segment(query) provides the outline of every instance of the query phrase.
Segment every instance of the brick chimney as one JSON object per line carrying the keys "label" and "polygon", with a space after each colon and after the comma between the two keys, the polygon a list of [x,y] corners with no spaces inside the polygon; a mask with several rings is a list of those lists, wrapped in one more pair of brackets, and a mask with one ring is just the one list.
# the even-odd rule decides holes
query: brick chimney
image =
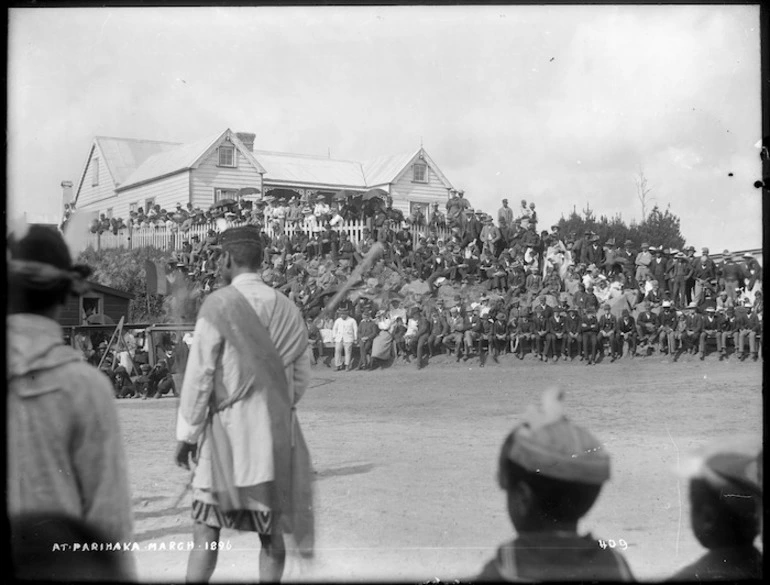
{"label": "brick chimney", "polygon": [[71,203],[73,200],[73,185],[72,181],[65,180],[61,182],[62,192],[62,209],[64,204]]}
{"label": "brick chimney", "polygon": [[256,136],[254,133],[239,132],[235,133],[238,138],[250,152],[253,152],[254,147],[254,143]]}

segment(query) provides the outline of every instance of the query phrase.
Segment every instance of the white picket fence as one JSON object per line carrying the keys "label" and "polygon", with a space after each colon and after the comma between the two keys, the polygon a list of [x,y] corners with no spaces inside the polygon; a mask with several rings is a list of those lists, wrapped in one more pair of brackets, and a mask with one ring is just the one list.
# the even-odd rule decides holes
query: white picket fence
{"label": "white picket fence", "polygon": [[[134,229],[120,229],[117,235],[110,232],[105,232],[101,234],[89,233],[87,239],[87,244],[97,250],[120,248],[130,249],[152,247],[168,251],[181,250],[185,242],[190,241],[195,234],[203,242],[211,229],[216,233],[222,231],[216,223],[192,225],[189,230],[183,232],[177,229],[169,229],[163,226]],[[347,233],[351,241],[355,244],[363,239],[363,229],[369,224],[362,220],[352,220],[333,227],[334,231]],[[298,229],[310,235],[315,231],[312,225],[305,224],[300,226],[286,225],[284,230],[290,238]],[[419,237],[429,235],[430,229],[426,227],[414,227],[410,228],[413,239],[413,245],[417,245]],[[436,229],[437,237],[445,239],[451,235],[446,228]],[[225,228],[247,225],[247,222],[227,222]],[[274,229],[269,225],[266,231],[270,237],[274,237]]]}

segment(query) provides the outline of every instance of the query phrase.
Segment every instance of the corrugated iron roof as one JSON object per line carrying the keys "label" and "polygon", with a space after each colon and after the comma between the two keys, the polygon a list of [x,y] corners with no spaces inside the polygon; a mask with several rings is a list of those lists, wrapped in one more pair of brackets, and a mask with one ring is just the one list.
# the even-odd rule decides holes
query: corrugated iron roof
{"label": "corrugated iron roof", "polygon": [[265,182],[278,181],[300,183],[309,183],[334,186],[345,186],[365,188],[366,182],[360,162],[333,159],[308,155],[304,155],[254,150],[254,156],[267,171],[264,178]]}
{"label": "corrugated iron roof", "polygon": [[[258,150],[246,154],[259,171],[265,170],[265,181],[326,185],[333,187],[369,188],[392,183],[421,149],[413,151],[370,159],[362,162],[307,155]],[[185,144],[171,142],[105,137],[95,138],[118,189],[122,189],[193,167],[208,150],[228,132],[235,144],[242,145],[235,134],[226,130],[200,140]]]}
{"label": "corrugated iron roof", "polygon": [[172,148],[161,151],[149,157],[121,184],[121,188],[168,175],[192,167],[198,160],[225,132],[218,132],[217,134],[191,143],[177,144]]}
{"label": "corrugated iron roof", "polygon": [[116,185],[122,185],[130,175],[134,172],[148,159],[162,152],[166,152],[179,146],[179,143],[98,136],[96,140],[103,157],[103,161],[107,166]]}
{"label": "corrugated iron roof", "polygon": [[371,187],[391,183],[418,153],[420,149],[419,150],[399,154],[374,158],[361,163],[367,186]]}

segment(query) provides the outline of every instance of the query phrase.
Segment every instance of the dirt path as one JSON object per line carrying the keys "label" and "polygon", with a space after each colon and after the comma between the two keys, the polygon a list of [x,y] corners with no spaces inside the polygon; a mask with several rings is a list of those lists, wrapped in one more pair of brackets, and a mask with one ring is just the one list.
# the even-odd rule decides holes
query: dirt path
{"label": "dirt path", "polygon": [[[528,404],[538,400],[541,389],[554,384],[566,389],[568,414],[602,440],[612,456],[612,478],[580,528],[604,539],[626,540],[625,554],[637,579],[658,581],[703,553],[690,531],[686,484],[674,474],[686,452],[711,439],[761,431],[761,364],[690,360],[672,365],[656,357],[588,367],[579,362],[550,364],[506,358],[499,364],[456,363],[442,356],[421,372],[401,363],[385,371],[340,373],[315,365],[312,386],[301,403],[299,415],[316,467],[317,559],[310,565],[291,558],[287,564],[285,580],[447,580],[473,577],[501,542],[514,535],[495,479],[496,460],[501,442]],[[136,555],[141,580],[183,581],[188,552],[167,549],[185,547],[190,538],[189,493],[178,507],[172,507],[188,477],[172,464],[176,399],[118,402],[128,452],[135,514],[136,539],[144,550]],[[259,541],[255,535],[223,531],[223,538],[232,548],[222,553],[213,581],[253,581],[257,578]]]}

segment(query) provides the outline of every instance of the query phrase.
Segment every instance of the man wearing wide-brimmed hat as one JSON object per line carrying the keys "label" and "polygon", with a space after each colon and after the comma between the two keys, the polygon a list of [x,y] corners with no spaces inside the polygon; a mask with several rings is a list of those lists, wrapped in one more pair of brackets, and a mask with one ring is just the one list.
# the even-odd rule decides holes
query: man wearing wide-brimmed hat
{"label": "man wearing wide-brimmed hat", "polygon": [[646,242],[641,243],[641,249],[637,254],[634,262],[636,267],[635,280],[641,283],[645,282],[647,275],[651,273],[649,267],[652,261],[652,255],[650,251],[650,245]]}
{"label": "man wearing wide-brimmed hat", "polygon": [[705,289],[711,286],[711,281],[716,279],[716,268],[713,261],[709,256],[709,248],[703,247],[700,258],[695,261],[693,267],[693,272],[692,276],[695,282],[693,292],[693,300],[699,307],[702,303]]}
{"label": "man wearing wide-brimmed hat", "polygon": [[672,268],[670,281],[671,285],[671,298],[673,303],[676,308],[682,308],[687,304],[686,297],[686,286],[687,280],[692,276],[692,268],[684,253],[679,252],[674,255],[673,259],[674,263]]}
{"label": "man wearing wide-brimmed hat", "polygon": [[728,299],[734,301],[738,296],[738,289],[745,285],[744,281],[747,277],[742,265],[736,262],[733,254],[728,252],[722,264],[719,274],[720,278],[724,281],[724,289],[727,293]]}

